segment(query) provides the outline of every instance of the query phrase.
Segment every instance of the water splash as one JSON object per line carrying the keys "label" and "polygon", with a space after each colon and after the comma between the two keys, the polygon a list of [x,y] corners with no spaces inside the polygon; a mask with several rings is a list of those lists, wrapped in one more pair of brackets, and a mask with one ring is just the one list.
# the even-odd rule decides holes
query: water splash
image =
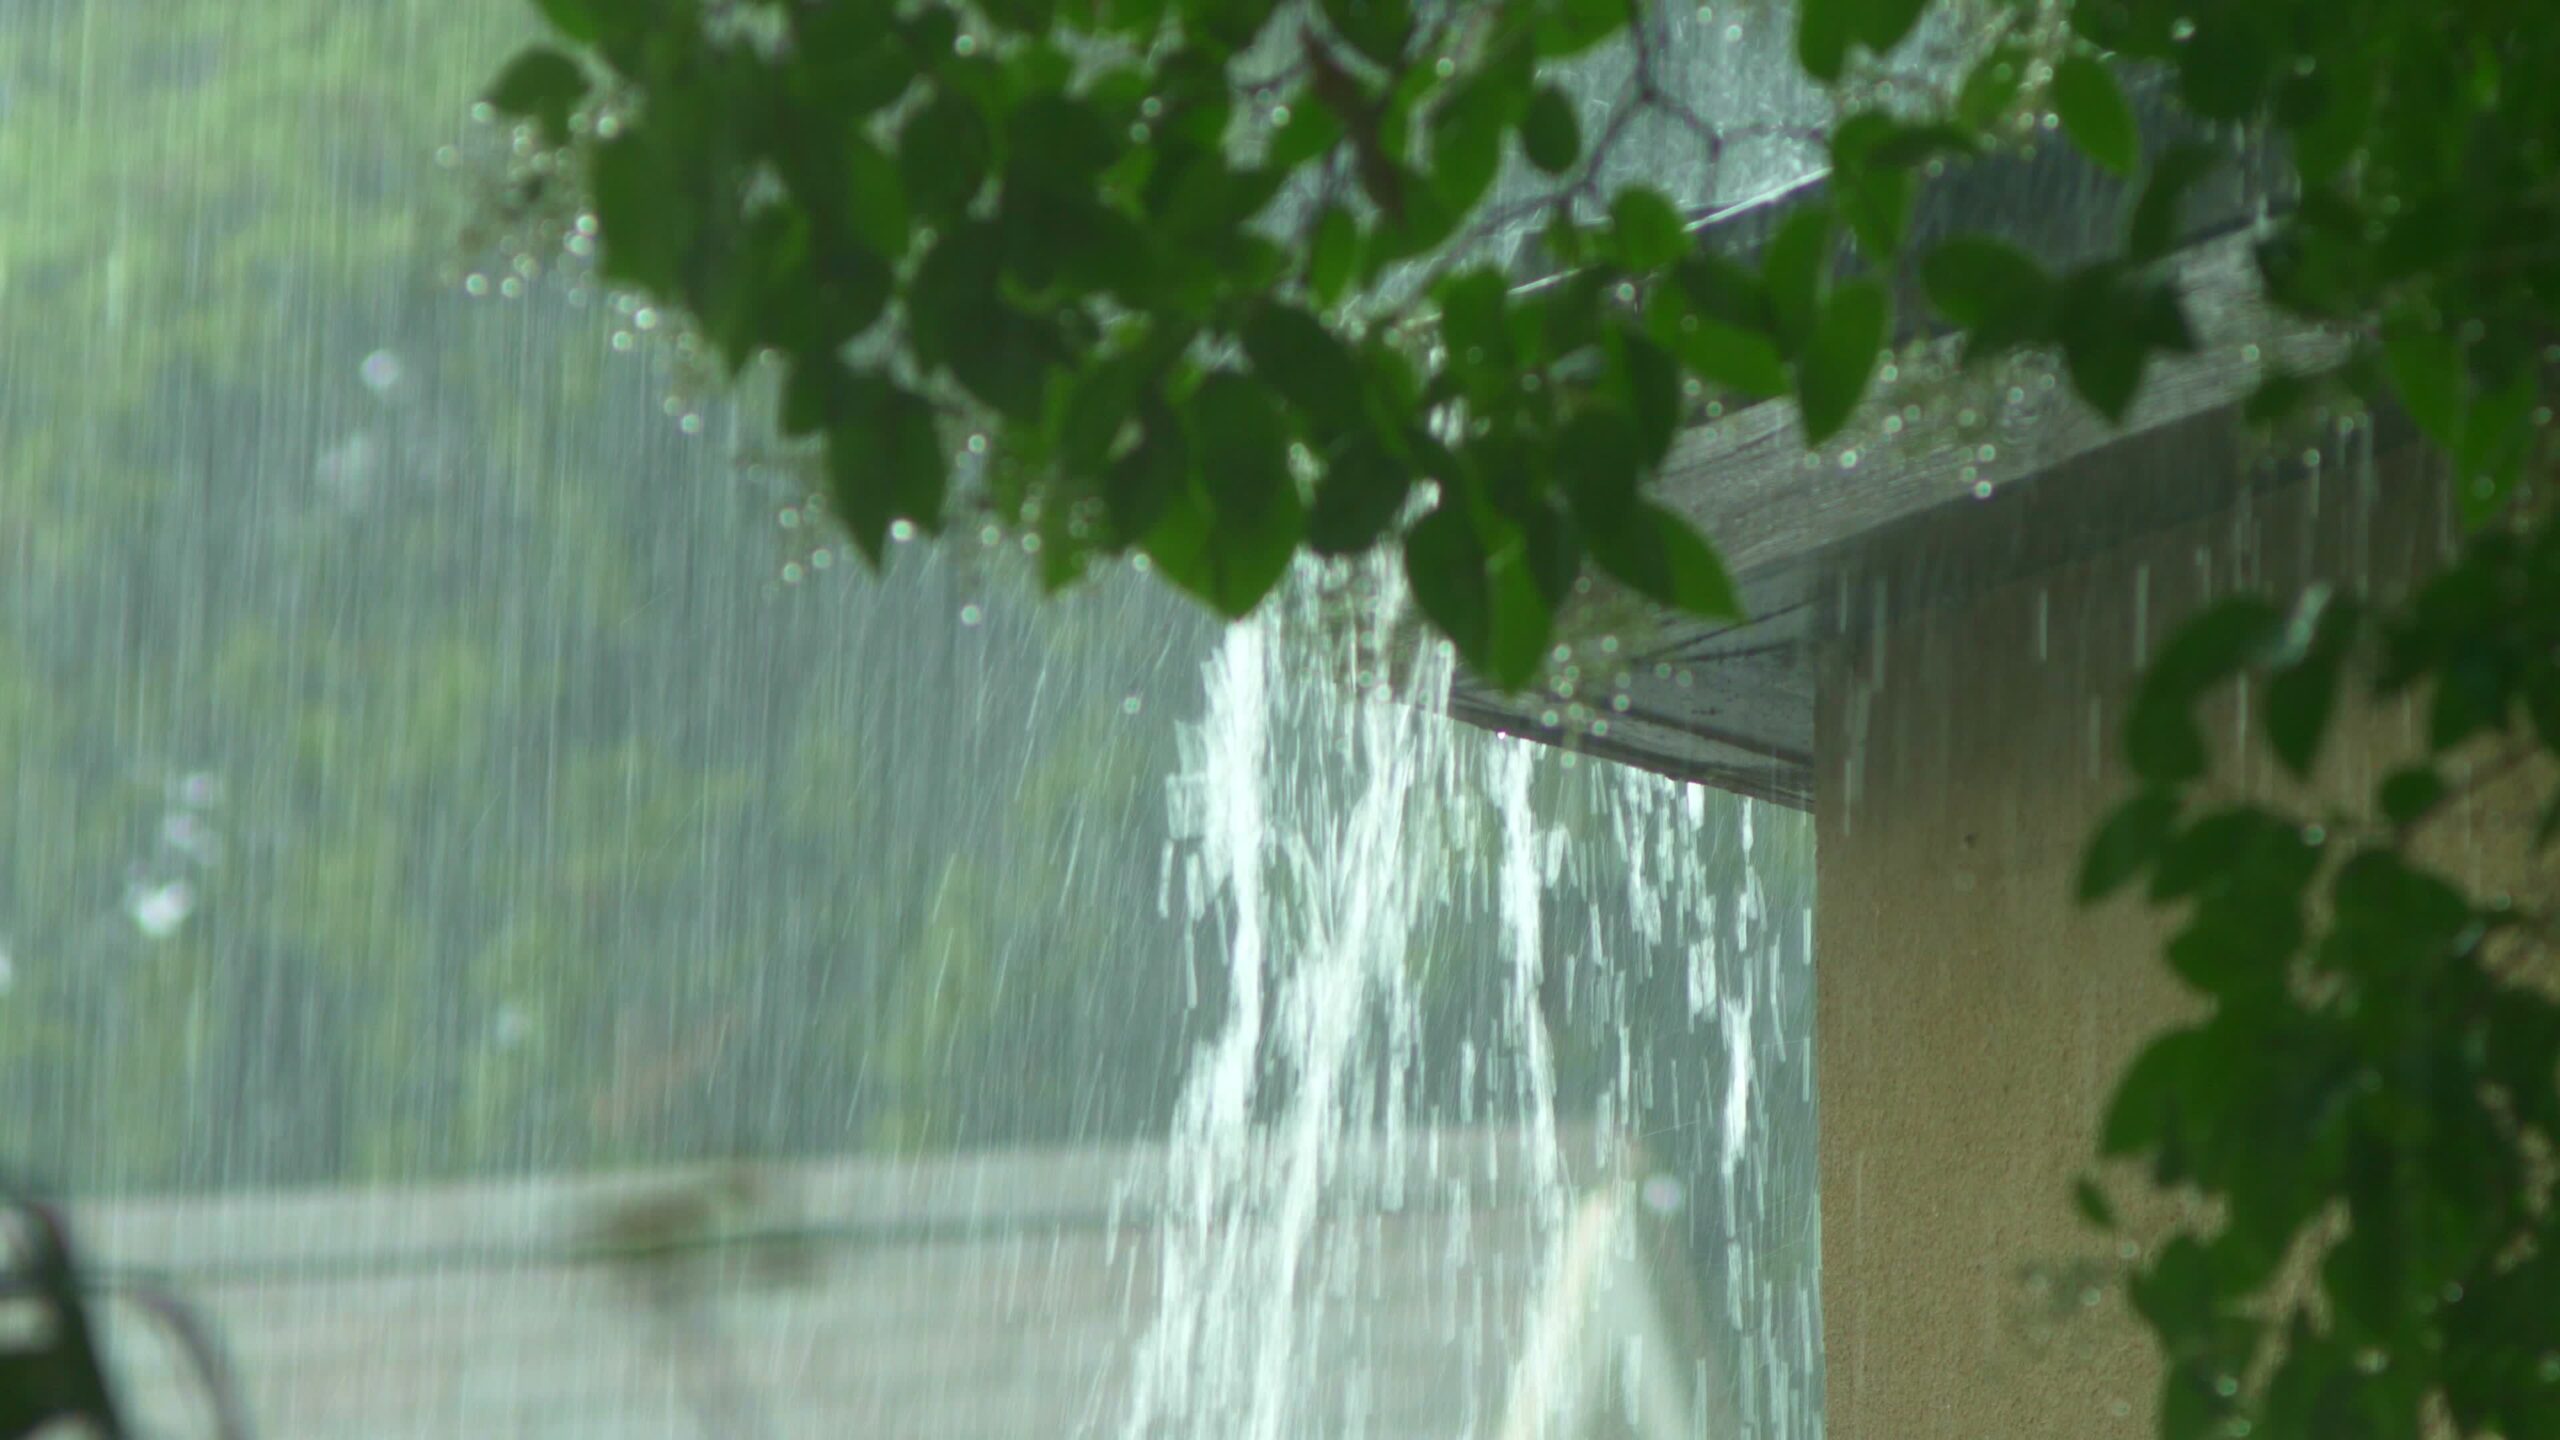
{"label": "water splash", "polygon": [[[1266,615],[1230,633],[1207,668],[1207,713],[1187,737],[1172,809],[1187,920],[1214,959],[1203,989],[1220,1020],[1193,1057],[1172,1130],[1150,1320],[1138,1344],[1119,1436],[1279,1440],[1412,1433],[1552,1440],[1602,1433],[1818,1435],[1819,1383],[1812,1255],[1773,1253],[1811,1235],[1808,932],[1782,929],[1809,899],[1798,885],[1774,908],[1758,876],[1750,803],[1458,728],[1438,714],[1451,674],[1438,646],[1417,646],[1394,698],[1345,681],[1376,636],[1398,634],[1392,579],[1371,575],[1360,589],[1389,596],[1350,642],[1325,636],[1322,576],[1310,572]],[[1453,936],[1494,950],[1460,957],[1490,989],[1483,1026],[1457,1046],[1426,1044],[1432,1022],[1420,975]]]}

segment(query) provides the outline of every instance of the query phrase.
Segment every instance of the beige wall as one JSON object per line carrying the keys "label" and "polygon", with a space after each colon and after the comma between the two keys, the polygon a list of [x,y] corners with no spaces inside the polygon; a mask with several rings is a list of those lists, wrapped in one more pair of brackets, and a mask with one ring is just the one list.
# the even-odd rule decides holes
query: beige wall
{"label": "beige wall", "polygon": [[[2287,594],[2317,576],[2403,586],[2453,534],[2434,489],[2396,465],[2369,507],[2333,458],[2320,479],[2234,503],[2056,568],[2017,562],[2017,546],[1981,538],[1999,527],[2089,526],[2086,510],[2005,516],[1997,500],[1949,530],[1911,540],[1843,589],[1845,621],[1824,663],[1819,714],[1817,972],[1828,1434],[1835,1440],[1993,1440],[2150,1435],[2154,1364],[2112,1281],[2118,1244],[2080,1223],[2069,1190],[2088,1163],[2111,1082],[2148,1037],[2189,1003],[2157,958],[2162,929],[2133,902],[2084,913],[2070,899],[2081,847],[2097,818],[2124,794],[2116,728],[2141,656],[2200,602],[2250,584]],[[2227,430],[2183,437],[2169,466],[2131,446],[2063,482],[2173,486],[2202,465],[2233,473],[2248,462]],[[2408,734],[2409,716],[2395,708],[2332,738],[2329,785],[2361,795]],[[2506,852],[2517,805],[2503,822],[2448,827],[2460,849]],[[2234,773],[2251,788],[2274,783],[2256,736]],[[2243,705],[2222,714],[2225,737],[2246,733]],[[1912,591],[1972,590],[1942,605]]]}

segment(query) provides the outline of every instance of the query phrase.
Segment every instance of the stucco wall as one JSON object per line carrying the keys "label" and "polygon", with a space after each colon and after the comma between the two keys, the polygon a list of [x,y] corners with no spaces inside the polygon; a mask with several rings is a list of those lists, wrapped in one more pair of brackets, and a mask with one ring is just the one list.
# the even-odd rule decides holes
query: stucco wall
{"label": "stucco wall", "polygon": [[[2252,584],[2288,595],[2312,579],[2356,579],[2390,591],[2422,574],[2454,536],[2439,490],[2413,459],[2362,469],[2332,455],[2318,476],[2253,492],[2232,482],[2262,463],[2225,426],[2115,448],[2040,497],[2004,498],[1899,545],[1841,588],[1819,704],[1817,976],[1828,1433],[1832,1440],[1992,1440],[2150,1435],[2155,1363],[2113,1285],[2117,1245],[2079,1222],[2069,1188],[2086,1169],[2111,1083],[2148,1037],[2190,1003],[2157,958],[2163,928],[2135,902],[2084,912],[2070,898],[2082,846],[2095,821],[2125,793],[2117,727],[2141,660],[2200,602]],[[2099,516],[2123,494],[2186,488],[2204,497],[2186,519],[2056,565],[2002,538]],[[2324,789],[2361,795],[2412,735],[2410,713],[2343,716],[2326,758]],[[2450,867],[2473,874],[2519,852],[2520,804],[2445,824]],[[2253,734],[2226,772],[2251,790],[2278,783]],[[2246,704],[2222,710],[2225,740],[2249,733]]]}

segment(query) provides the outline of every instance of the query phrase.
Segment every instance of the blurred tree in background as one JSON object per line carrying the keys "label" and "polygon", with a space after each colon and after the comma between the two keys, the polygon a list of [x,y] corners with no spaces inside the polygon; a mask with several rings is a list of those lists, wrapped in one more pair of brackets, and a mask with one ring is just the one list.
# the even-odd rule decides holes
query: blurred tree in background
{"label": "blurred tree in background", "polygon": [[[492,136],[464,116],[486,72],[533,29],[513,1],[97,5],[33,0],[0,16],[0,523],[0,1104],[10,1158],[80,1192],[383,1180],[754,1154],[1161,1136],[1194,1037],[1216,1014],[1222,973],[1156,905],[1166,886],[1166,795],[1215,626],[1129,582],[1040,607],[1000,555],[903,547],[880,582],[851,575],[754,416],[701,389],[665,340],[676,318],[475,249]],[[1501,1016],[1491,912],[1436,930],[1417,963],[1438,1054]],[[1572,1096],[1613,1084],[1622,1046],[1701,1066],[1705,1032],[1629,1037],[1597,972],[1560,1056]],[[1604,775],[1542,764],[1538,810],[1582,834],[1610,825]],[[1569,887],[1620,910],[1623,878],[1600,867]],[[1455,1068],[1422,1083],[1455,1114]],[[1556,905],[1558,945],[1588,940]]]}

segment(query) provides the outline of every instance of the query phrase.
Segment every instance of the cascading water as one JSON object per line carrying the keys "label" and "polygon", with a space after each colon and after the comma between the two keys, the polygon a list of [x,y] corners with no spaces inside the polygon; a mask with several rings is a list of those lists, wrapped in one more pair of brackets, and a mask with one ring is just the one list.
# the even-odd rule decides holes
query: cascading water
{"label": "cascading water", "polygon": [[[1373,644],[1322,639],[1325,585],[1310,571],[1264,617],[1231,631],[1206,668],[1207,713],[1188,734],[1172,801],[1184,918],[1213,963],[1203,994],[1223,1009],[1187,1072],[1162,1189],[1151,1320],[1138,1346],[1120,1436],[1278,1440],[1375,1435],[1811,1437],[1820,1433],[1807,1042],[1809,892],[1773,911],[1754,866],[1752,803],[1473,732],[1439,715],[1450,669],[1436,647],[1420,647],[1393,696],[1358,669]],[[1436,958],[1474,970],[1473,1024],[1448,1045],[1417,976]],[[1392,599],[1365,633],[1394,634]],[[1722,1272],[1720,1294],[1692,1288],[1701,1271]]]}

